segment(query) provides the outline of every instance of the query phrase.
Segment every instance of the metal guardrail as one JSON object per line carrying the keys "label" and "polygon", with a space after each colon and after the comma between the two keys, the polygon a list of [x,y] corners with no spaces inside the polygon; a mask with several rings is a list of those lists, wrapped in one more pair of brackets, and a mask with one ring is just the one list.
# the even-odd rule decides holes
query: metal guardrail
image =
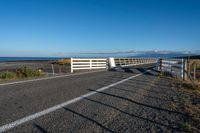
{"label": "metal guardrail", "polygon": [[181,59],[160,59],[158,63],[159,64],[159,68],[158,69],[162,72],[167,72],[171,73],[171,74],[176,76],[177,77],[182,78],[180,79],[184,79],[185,71],[184,73],[185,67],[185,60]]}
{"label": "metal guardrail", "polygon": [[122,67],[126,67],[140,65],[146,64],[157,63],[157,60],[153,58],[116,58],[114,59],[115,61],[116,66]]}
{"label": "metal guardrail", "polygon": [[97,69],[107,69],[107,59],[105,58],[93,58],[95,59],[89,58],[91,59],[83,58],[71,58],[71,72],[74,72],[74,70],[85,70],[90,69],[88,70]]}

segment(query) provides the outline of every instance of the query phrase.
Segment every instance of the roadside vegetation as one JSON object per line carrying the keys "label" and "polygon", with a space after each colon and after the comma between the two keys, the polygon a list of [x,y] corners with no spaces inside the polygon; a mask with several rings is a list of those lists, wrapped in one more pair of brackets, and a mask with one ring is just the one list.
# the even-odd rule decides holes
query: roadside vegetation
{"label": "roadside vegetation", "polygon": [[35,70],[26,66],[24,66],[20,68],[15,69],[17,70],[15,71],[6,71],[0,72],[0,78],[1,80],[5,80],[20,79],[35,77],[38,77],[43,75],[43,74],[42,70]]}
{"label": "roadside vegetation", "polygon": [[56,60],[55,64],[62,65],[70,65],[71,62],[70,59],[61,59],[57,61]]}
{"label": "roadside vegetation", "polygon": [[172,85],[174,88],[178,88],[178,101],[171,102],[169,106],[172,110],[174,110],[185,113],[184,122],[182,123],[180,123],[180,127],[183,131],[190,132],[196,132],[200,131],[200,83],[198,82],[183,81],[173,77],[170,73],[166,72],[163,72],[159,74],[160,79],[161,78],[166,78],[174,81]]}
{"label": "roadside vegetation", "polygon": [[185,123],[182,124],[182,127],[187,131],[200,131],[200,85],[196,84],[194,84],[187,82],[185,82],[178,85],[182,88],[178,91],[180,91],[182,95],[181,94],[180,100],[182,104],[182,110],[188,114],[188,117],[185,117]]}

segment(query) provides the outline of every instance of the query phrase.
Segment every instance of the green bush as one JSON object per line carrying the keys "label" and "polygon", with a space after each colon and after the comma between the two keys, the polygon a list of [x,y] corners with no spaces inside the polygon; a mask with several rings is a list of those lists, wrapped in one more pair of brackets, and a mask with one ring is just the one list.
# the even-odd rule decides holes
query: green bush
{"label": "green bush", "polygon": [[0,79],[15,79],[16,77],[16,73],[7,71],[5,72],[0,72]]}
{"label": "green bush", "polygon": [[25,67],[18,68],[16,72],[17,76],[17,77],[22,78],[35,77],[43,75],[42,74],[42,72],[41,71],[32,69],[28,67],[24,66]]}
{"label": "green bush", "polygon": [[22,78],[37,77],[42,75],[42,73],[43,75],[42,70],[35,70],[25,66],[17,69],[16,68],[16,72],[11,72],[7,71],[3,72],[0,72],[0,79],[14,79],[18,78],[18,79]]}

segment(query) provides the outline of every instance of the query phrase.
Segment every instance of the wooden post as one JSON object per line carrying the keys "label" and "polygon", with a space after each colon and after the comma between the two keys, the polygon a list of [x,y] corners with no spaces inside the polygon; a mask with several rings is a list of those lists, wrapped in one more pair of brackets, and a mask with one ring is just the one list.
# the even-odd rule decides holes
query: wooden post
{"label": "wooden post", "polygon": [[188,62],[188,70],[187,68],[188,73],[187,73],[190,77],[191,73],[191,63],[189,59]]}
{"label": "wooden post", "polygon": [[188,80],[188,60],[186,58],[184,61],[184,80]]}
{"label": "wooden post", "polygon": [[70,63],[71,67],[71,73],[73,73],[73,58],[71,58],[71,65]]}
{"label": "wooden post", "polygon": [[90,64],[90,71],[92,68],[92,59],[89,60]]}
{"label": "wooden post", "polygon": [[53,64],[51,64],[52,72],[53,76],[55,73],[54,72],[54,68]]}
{"label": "wooden post", "polygon": [[195,81],[196,79],[196,65],[194,61],[194,72],[193,75],[194,73],[193,77]]}
{"label": "wooden post", "polygon": [[160,71],[161,73],[162,69],[162,59],[160,59],[162,58],[158,59],[158,71]]}
{"label": "wooden post", "polygon": [[182,80],[185,80],[185,76],[186,74],[185,71],[186,73],[185,68],[186,70],[185,66],[186,68],[185,62],[186,62],[182,57],[182,65],[181,76]]}

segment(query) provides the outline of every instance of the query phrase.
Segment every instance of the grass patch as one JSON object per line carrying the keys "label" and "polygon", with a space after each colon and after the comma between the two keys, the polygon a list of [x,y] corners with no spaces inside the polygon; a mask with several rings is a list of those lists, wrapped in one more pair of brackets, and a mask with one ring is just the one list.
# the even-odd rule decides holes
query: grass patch
{"label": "grass patch", "polygon": [[7,71],[5,72],[0,72],[0,79],[15,79],[16,77],[16,73]]}
{"label": "grass patch", "polygon": [[70,65],[71,61],[70,59],[62,59],[57,61],[56,60],[55,64],[62,65]]}
{"label": "grass patch", "polygon": [[195,131],[200,130],[200,86],[196,84],[193,84],[189,82],[184,82],[177,84],[181,89],[178,90],[181,92],[181,93],[179,101],[181,102],[181,111],[185,112],[188,115],[186,116],[185,117],[185,122],[181,124],[181,128],[186,131]]}
{"label": "grass patch", "polygon": [[38,77],[43,75],[43,72],[40,70],[35,70],[31,68],[24,66],[20,68],[17,68],[15,72],[8,71],[2,72],[0,72],[0,79],[5,80],[20,79],[34,77]]}
{"label": "grass patch", "polygon": [[19,67],[16,71],[16,74],[18,78],[26,78],[33,77],[37,77],[42,75],[42,71],[40,70],[35,70],[25,66],[20,68]]}
{"label": "grass patch", "polygon": [[185,131],[191,131],[191,125],[189,123],[185,122],[186,123],[181,123],[180,127]]}
{"label": "grass patch", "polygon": [[172,110],[176,110],[177,107],[175,103],[171,102],[170,101],[169,108]]}
{"label": "grass patch", "polygon": [[200,85],[198,84],[194,84],[187,82],[183,83],[182,82],[182,87],[187,90],[191,90],[197,92],[199,92],[200,94]]}
{"label": "grass patch", "polygon": [[167,72],[162,72],[161,71],[160,76],[169,77],[173,77],[173,75],[171,73]]}

